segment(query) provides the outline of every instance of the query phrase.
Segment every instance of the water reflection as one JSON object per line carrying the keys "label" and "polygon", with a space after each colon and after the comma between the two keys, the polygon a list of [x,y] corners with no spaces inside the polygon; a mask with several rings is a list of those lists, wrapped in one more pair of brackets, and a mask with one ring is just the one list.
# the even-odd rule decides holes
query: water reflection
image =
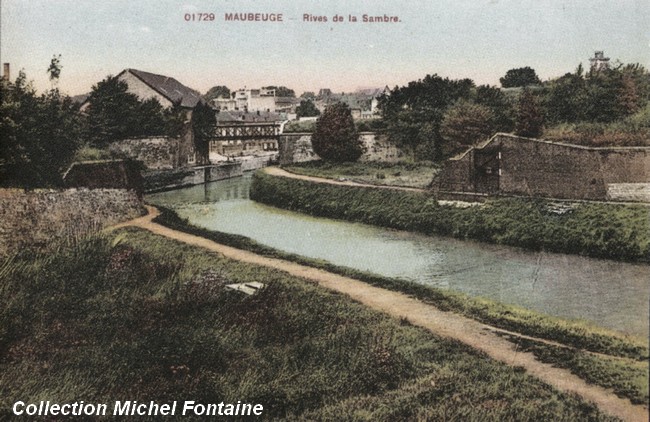
{"label": "water reflection", "polygon": [[648,336],[650,267],[560,254],[529,252],[513,248],[428,236],[321,218],[315,218],[262,205],[249,200],[250,175],[240,178],[150,195],[147,200],[175,209],[182,216],[197,225],[216,230],[244,235],[264,244],[289,252],[326,260],[336,264],[393,277],[399,277],[438,287],[460,291],[473,296],[483,296],[533,309],[549,314],[592,321],[597,324],[632,334]]}

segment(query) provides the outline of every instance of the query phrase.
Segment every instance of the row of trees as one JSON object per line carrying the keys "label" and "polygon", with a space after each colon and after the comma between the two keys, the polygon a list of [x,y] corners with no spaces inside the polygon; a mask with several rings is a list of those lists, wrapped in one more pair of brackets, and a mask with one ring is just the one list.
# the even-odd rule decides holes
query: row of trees
{"label": "row of trees", "polygon": [[403,87],[396,87],[387,95],[380,97],[379,105],[387,134],[399,146],[421,159],[441,160],[497,132],[513,132],[522,136],[535,137],[541,136],[545,127],[566,123],[609,123],[619,121],[644,109],[650,101],[650,74],[640,65],[634,64],[585,73],[580,65],[575,72],[544,83],[540,81],[533,69],[528,67],[510,70],[501,80],[503,86],[517,88],[513,90],[503,90],[490,86],[477,86],[469,79],[453,80],[435,75],[428,75],[422,80],[414,81]]}
{"label": "row of trees", "polygon": [[[53,88],[39,96],[22,71],[15,82],[1,81],[0,86],[0,132],[1,136],[0,157],[0,183],[5,186],[40,187],[62,186],[62,172],[70,164],[78,150],[82,147],[105,149],[114,141],[135,137],[161,136],[178,137],[190,128],[189,113],[178,104],[165,109],[156,99],[142,101],[136,96],[128,92],[128,85],[111,75],[94,86],[82,109],[67,96],[61,94],[54,86],[61,72],[60,61],[55,56],[48,71],[53,82]],[[207,156],[207,140],[216,121],[213,109],[200,102],[192,111],[191,127],[198,152]]]}

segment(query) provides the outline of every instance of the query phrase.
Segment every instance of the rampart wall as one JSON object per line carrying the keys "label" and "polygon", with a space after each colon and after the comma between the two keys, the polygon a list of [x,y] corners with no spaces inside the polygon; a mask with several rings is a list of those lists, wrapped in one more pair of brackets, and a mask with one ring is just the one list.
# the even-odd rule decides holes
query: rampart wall
{"label": "rampart wall", "polygon": [[650,196],[644,198],[650,187],[650,147],[592,148],[500,134],[496,134],[489,142],[469,150],[460,156],[447,161],[439,177],[439,191],[444,192],[481,192],[479,180],[484,176],[474,162],[477,156],[494,158],[494,171],[498,173],[498,187],[497,194],[547,197],[567,199],[650,201]]}

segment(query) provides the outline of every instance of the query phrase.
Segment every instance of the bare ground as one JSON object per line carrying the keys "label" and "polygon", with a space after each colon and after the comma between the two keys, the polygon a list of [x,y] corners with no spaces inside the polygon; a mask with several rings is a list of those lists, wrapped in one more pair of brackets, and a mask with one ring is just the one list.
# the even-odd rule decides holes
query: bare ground
{"label": "bare ground", "polygon": [[503,331],[453,313],[441,311],[435,307],[401,293],[375,287],[361,281],[283,260],[265,257],[246,251],[219,244],[207,239],[170,229],[152,222],[159,213],[156,208],[148,206],[148,215],[114,226],[113,228],[132,226],[142,228],[157,234],[218,253],[228,258],[281,270],[298,277],[315,282],[324,287],[347,295],[360,303],[398,318],[405,318],[413,324],[427,329],[435,334],[457,340],[485,353],[492,358],[512,366],[524,367],[528,373],[565,392],[576,394],[586,400],[595,403],[601,411],[627,421],[649,421],[648,409],[643,406],[632,404],[629,400],[619,398],[611,391],[585,382],[565,369],[557,368],[537,360],[532,353],[518,351],[513,343],[498,334]]}

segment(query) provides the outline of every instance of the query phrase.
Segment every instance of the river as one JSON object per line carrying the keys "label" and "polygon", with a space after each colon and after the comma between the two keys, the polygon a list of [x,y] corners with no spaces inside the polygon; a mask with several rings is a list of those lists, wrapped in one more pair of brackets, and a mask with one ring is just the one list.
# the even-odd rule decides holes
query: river
{"label": "river", "polygon": [[650,266],[551,253],[526,251],[516,248],[418,234],[323,218],[317,218],[256,203],[248,199],[251,177],[249,173],[243,177],[149,195],[145,198],[152,203],[172,208],[182,217],[196,225],[209,229],[246,236],[266,245],[288,252],[326,260],[335,264],[392,277],[397,277],[440,288],[449,289],[527,308],[551,315],[584,320],[625,333],[645,337],[649,337]]}

